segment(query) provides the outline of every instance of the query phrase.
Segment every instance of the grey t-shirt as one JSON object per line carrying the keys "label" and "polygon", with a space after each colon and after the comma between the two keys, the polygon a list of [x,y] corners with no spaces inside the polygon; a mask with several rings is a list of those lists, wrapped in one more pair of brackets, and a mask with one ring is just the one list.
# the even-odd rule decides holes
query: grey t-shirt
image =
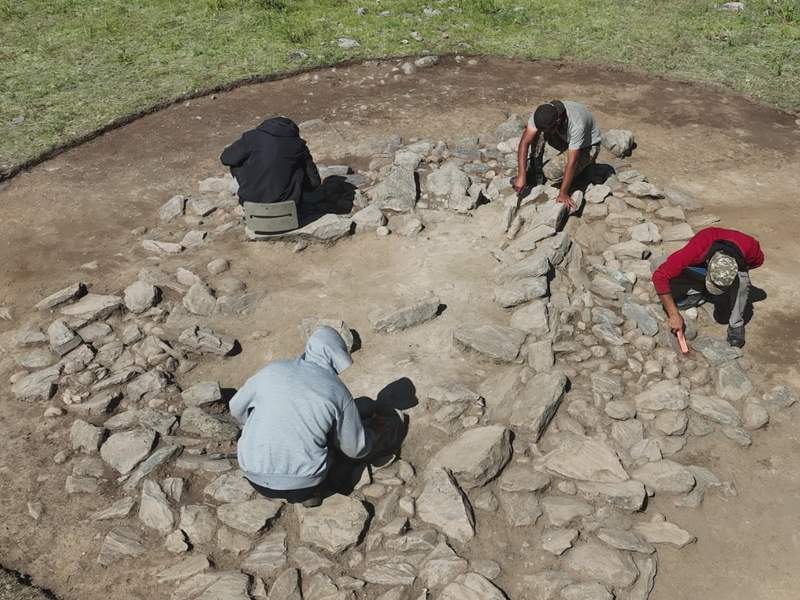
{"label": "grey t-shirt", "polygon": [[[582,149],[600,143],[601,139],[601,133],[596,123],[592,114],[585,105],[572,101],[564,100],[563,103],[565,107],[567,115],[567,126],[566,131],[558,129],[558,133],[568,144],[568,149]],[[531,114],[528,124],[530,128],[534,128],[533,114]]]}

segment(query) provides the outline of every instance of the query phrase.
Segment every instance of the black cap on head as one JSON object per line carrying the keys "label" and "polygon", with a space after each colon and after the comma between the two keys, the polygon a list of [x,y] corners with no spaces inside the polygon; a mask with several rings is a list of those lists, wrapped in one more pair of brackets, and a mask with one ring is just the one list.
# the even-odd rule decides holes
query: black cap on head
{"label": "black cap on head", "polygon": [[534,124],[537,129],[548,130],[555,128],[566,109],[560,101],[552,101],[541,105],[534,111]]}

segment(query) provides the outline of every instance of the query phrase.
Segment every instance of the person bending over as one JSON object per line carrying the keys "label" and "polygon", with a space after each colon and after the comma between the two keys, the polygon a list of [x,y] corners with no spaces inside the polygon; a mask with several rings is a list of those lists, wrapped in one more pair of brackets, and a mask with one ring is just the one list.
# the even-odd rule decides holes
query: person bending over
{"label": "person bending over", "polygon": [[[580,174],[596,160],[598,154],[602,136],[593,116],[586,106],[578,102],[553,100],[538,107],[531,116],[520,140],[518,148],[518,174],[514,183],[515,190],[520,193],[529,183],[528,165],[529,149],[533,144],[534,150],[530,158],[531,170],[536,177],[537,165],[541,165],[542,174],[548,181],[561,184],[557,201],[565,204],[572,210],[576,209],[570,195],[570,188]],[[531,185],[541,183],[534,180]]]}
{"label": "person bending over", "polygon": [[304,354],[294,359],[269,363],[248,380],[230,401],[230,412],[243,427],[236,452],[242,473],[258,492],[267,497],[284,499],[292,503],[301,502],[307,506],[317,506],[321,501],[322,487],[331,466],[333,452],[337,450],[350,459],[365,459],[372,449],[372,436],[364,426],[352,396],[338,375],[353,363],[345,342],[335,329],[323,326],[316,329],[308,340]]}
{"label": "person bending over", "polygon": [[745,325],[744,316],[750,289],[749,271],[763,265],[764,255],[757,240],[746,234],[735,230],[711,227],[700,230],[679,250],[670,255],[653,273],[652,280],[667,315],[669,328],[674,332],[684,329],[684,321],[680,311],[710,301],[726,312],[730,311],[727,338],[729,345],[742,348],[745,343]]}
{"label": "person bending over", "polygon": [[304,191],[312,191],[321,184],[319,173],[306,143],[299,135],[299,128],[291,119],[284,117],[274,117],[266,120],[255,129],[245,132],[241,137],[222,152],[220,159],[223,164],[229,167],[239,186],[239,202],[270,203],[293,201],[300,207]]}

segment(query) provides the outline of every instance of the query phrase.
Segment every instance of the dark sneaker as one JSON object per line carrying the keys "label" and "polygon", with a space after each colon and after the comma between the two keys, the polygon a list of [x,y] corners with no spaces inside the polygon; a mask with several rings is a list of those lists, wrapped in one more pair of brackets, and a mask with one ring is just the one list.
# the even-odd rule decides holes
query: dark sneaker
{"label": "dark sneaker", "polygon": [[741,348],[745,345],[745,330],[744,326],[734,328],[729,326],[727,334],[727,340],[730,346],[734,347]]}
{"label": "dark sneaker", "polygon": [[318,496],[314,496],[306,500],[301,503],[304,508],[312,508],[320,506],[322,502],[322,498]]}
{"label": "dark sneaker", "polygon": [[691,294],[682,299],[676,303],[677,307],[681,310],[685,310],[689,308],[700,306],[706,302],[704,295],[700,293],[696,294]]}

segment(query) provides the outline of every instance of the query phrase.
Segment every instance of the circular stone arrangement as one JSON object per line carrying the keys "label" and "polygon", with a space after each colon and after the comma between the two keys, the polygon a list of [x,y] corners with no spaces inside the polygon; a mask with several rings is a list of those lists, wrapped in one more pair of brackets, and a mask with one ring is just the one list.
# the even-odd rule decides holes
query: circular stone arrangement
{"label": "circular stone arrangement", "polygon": [[[682,192],[659,189],[625,159],[634,144],[631,132],[607,131],[604,146],[615,158],[572,196],[579,208],[572,214],[555,200],[556,188],[540,185],[520,200],[510,187],[523,120],[514,114],[488,136],[451,142],[389,138],[375,147],[368,170],[355,174],[347,165],[320,168],[325,184],[308,202],[320,217],[271,243],[291,243],[298,252],[315,242],[332,243],[351,235],[436,235],[436,222],[487,210],[496,229],[485,234],[495,241],[494,299],[508,314],[507,324],[462,321],[452,332],[452,345],[474,364],[502,364],[506,375],[479,392],[455,380],[417,391],[423,403],[409,427],[431,427],[434,451],[417,465],[402,458],[379,470],[367,469],[351,496],[334,495],[313,509],[257,497],[228,456],[238,435],[221,384],[193,376],[201,361],[219,360],[249,348],[207,323],[216,316],[246,319],[263,295],[229,274],[237,259],[213,258],[202,275],[180,265],[183,256],[224,236],[246,236],[232,178],[203,179],[196,194],[173,196],[160,210],[155,228],[140,230],[141,248],[157,259],[123,290],[100,293],[78,281],[42,299],[14,335],[12,392],[18,400],[42,402],[44,417],[69,434],[53,458],[63,469],[66,494],[101,494],[108,507],[85,517],[102,533],[95,558],[99,565],[121,567],[148,553],[163,552],[163,567],[147,573],[172,600],[249,599],[480,599],[645,600],[654,586],[659,545],[683,547],[696,541],[691,533],[648,508],[649,498],[667,496],[679,507],[697,509],[707,492],[735,496],[735,486],[681,455],[689,439],[717,433],[746,448],[774,413],[797,402],[795,390],[763,380],[744,353],[707,334],[714,319],[704,307],[685,312],[692,354],[680,356],[649,281],[653,264],[715,219]],[[437,319],[443,307],[437,294],[423,294],[368,313],[375,335],[387,335]],[[503,531],[525,530],[531,558],[527,572],[505,573]],[[333,325],[353,347],[356,339],[344,321],[307,318],[297,324],[306,337],[320,323]],[[483,525],[494,528],[493,545],[470,546]],[[27,504],[31,518],[38,520],[47,507],[35,499]]]}

